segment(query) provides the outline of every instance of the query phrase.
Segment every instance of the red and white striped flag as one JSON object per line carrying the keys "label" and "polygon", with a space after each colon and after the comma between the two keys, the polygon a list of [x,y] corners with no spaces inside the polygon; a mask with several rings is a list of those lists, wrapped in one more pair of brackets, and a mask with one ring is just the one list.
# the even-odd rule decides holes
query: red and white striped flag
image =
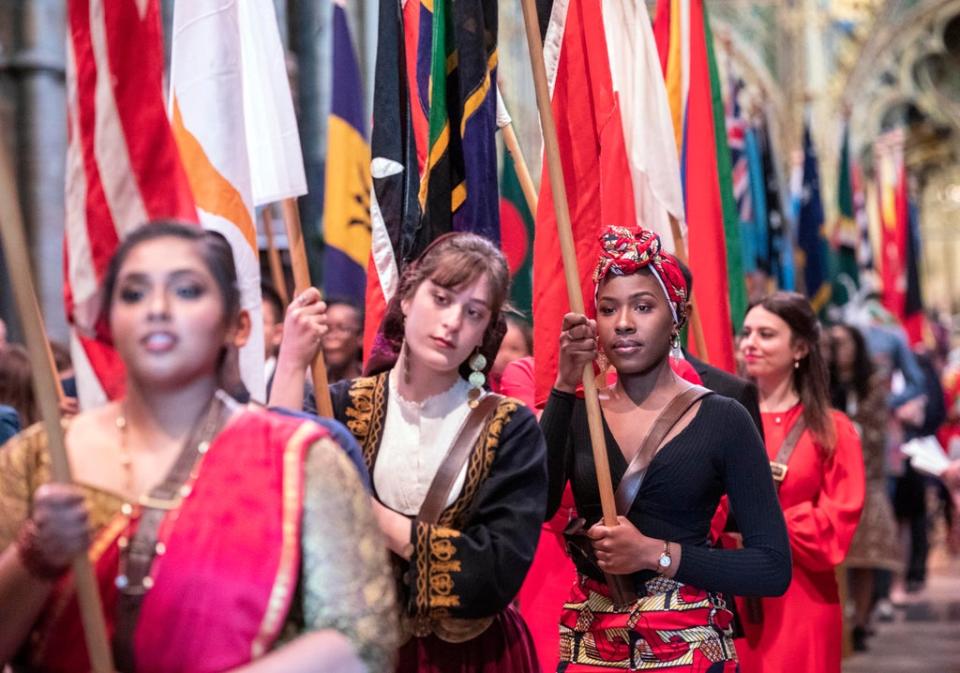
{"label": "red and white striped flag", "polygon": [[65,262],[65,306],[73,329],[72,350],[81,404],[85,408],[122,395],[124,382],[123,366],[110,343],[105,323],[101,318],[101,283],[111,256],[126,232],[151,219],[168,218],[197,222],[197,213],[166,114],[163,93],[163,47],[158,0],[68,0],[67,79],[68,137],[66,176]]}

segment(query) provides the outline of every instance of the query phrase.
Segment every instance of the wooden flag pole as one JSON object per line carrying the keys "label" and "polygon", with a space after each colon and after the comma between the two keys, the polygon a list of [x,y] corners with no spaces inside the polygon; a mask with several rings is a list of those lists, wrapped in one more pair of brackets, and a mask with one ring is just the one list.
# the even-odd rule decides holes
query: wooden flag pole
{"label": "wooden flag pole", "polygon": [[[0,230],[6,262],[22,325],[32,370],[33,383],[47,438],[53,480],[62,483],[72,483],[72,475],[66,452],[58,402],[56,377],[50,365],[49,346],[38,310],[35,291],[30,271],[29,258],[12,168],[4,144],[0,142]],[[91,564],[86,554],[81,554],[74,559],[72,566],[80,611],[92,672],[97,673],[114,673],[114,668],[103,617],[103,610]]]}
{"label": "wooden flag pole", "polygon": [[290,300],[279,252],[276,247],[273,229],[273,219],[271,211],[271,206],[269,204],[263,208],[262,214],[263,224],[267,242],[268,250],[268,260],[270,268],[272,282],[274,287],[279,295],[285,308],[289,304]]}
{"label": "wooden flag pole", "polygon": [[501,128],[502,135],[505,147],[513,160],[519,182],[526,202],[532,217],[536,216],[538,205],[538,194],[531,176],[512,124],[511,123]]}
{"label": "wooden flag pole", "polygon": [[32,309],[33,313],[40,322],[40,329],[44,336],[43,345],[45,353],[47,366],[52,375],[53,380],[58,403],[62,404],[65,400],[66,396],[64,392],[52,350],[43,321],[36,295],[31,291]]}
{"label": "wooden flag pole", "polygon": [[[538,107],[544,139],[545,155],[550,179],[569,302],[571,311],[581,314],[585,312],[563,175],[560,159],[557,133],[551,105],[543,56],[543,49],[535,0],[521,0],[523,14]],[[604,525],[613,527],[618,524],[614,494],[607,455],[599,401],[592,364],[588,363],[585,367],[582,376],[588,421]]]}
{"label": "wooden flag pole", "polygon": [[[690,311],[689,322],[695,345],[697,349],[697,353],[702,360],[709,362],[709,357],[703,327],[695,301],[691,293],[690,302]],[[674,240],[676,257],[689,267],[688,258],[686,252],[686,242],[678,221],[671,213],[669,219]]]}
{"label": "wooden flag pole", "polygon": [[[295,198],[287,198],[282,201],[282,211],[287,235],[295,286],[295,294],[300,294],[312,285],[309,270],[301,226],[298,206]],[[334,418],[324,358],[322,349],[319,349],[311,365],[311,369],[317,412],[322,417]]]}

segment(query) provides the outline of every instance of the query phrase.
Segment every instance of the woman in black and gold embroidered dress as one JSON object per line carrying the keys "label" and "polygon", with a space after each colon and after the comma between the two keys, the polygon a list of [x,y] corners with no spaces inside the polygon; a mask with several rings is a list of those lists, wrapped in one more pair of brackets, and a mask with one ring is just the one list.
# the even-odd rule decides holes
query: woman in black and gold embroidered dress
{"label": "woman in black and gold embroidered dress", "polygon": [[[367,368],[372,375],[336,384],[331,390],[336,418],[347,425],[362,448],[375,490],[374,507],[381,528],[394,555],[406,602],[402,621],[409,639],[400,649],[398,671],[522,672],[539,670],[529,631],[511,605],[533,558],[545,509],[547,489],[544,442],[534,415],[515,399],[502,398],[485,422],[466,464],[462,467],[436,524],[419,518],[428,490],[471,409],[471,402],[486,393],[480,388],[505,331],[501,310],[508,293],[508,268],[500,251],[487,240],[471,234],[450,234],[437,239],[403,274]],[[271,403],[299,408],[303,371],[312,354],[310,346],[325,328],[324,307],[314,289],[303,294],[289,310]]]}

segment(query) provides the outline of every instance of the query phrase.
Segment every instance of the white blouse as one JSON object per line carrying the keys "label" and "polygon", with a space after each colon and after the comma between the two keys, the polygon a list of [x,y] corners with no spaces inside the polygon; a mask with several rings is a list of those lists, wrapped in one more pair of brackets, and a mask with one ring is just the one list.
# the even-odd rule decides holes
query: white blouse
{"label": "white blouse", "polygon": [[[460,377],[449,390],[416,403],[402,398],[397,387],[398,370],[394,369],[388,375],[389,389],[385,425],[373,475],[374,484],[380,500],[388,507],[409,516],[414,516],[418,513],[433,480],[470,410],[467,395],[470,388],[469,383]],[[467,470],[466,464],[459,474],[446,504],[450,506],[462,492]]]}

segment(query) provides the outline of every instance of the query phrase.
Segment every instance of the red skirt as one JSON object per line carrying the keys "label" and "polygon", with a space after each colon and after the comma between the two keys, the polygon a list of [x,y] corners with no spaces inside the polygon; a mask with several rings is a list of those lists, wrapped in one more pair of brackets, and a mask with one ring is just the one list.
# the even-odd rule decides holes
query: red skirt
{"label": "red skirt", "polygon": [[599,673],[615,669],[630,671],[654,670],[675,673],[735,673],[739,670],[731,630],[732,614],[720,596],[665,578],[656,578],[646,583],[647,594],[626,608],[618,609],[613,605],[607,585],[580,575],[561,616],[559,673]]}
{"label": "red skirt", "polygon": [[540,673],[540,668],[530,632],[518,612],[511,607],[497,615],[489,627],[477,637],[461,643],[449,643],[432,634],[425,637],[413,637],[399,649],[396,673]]}

